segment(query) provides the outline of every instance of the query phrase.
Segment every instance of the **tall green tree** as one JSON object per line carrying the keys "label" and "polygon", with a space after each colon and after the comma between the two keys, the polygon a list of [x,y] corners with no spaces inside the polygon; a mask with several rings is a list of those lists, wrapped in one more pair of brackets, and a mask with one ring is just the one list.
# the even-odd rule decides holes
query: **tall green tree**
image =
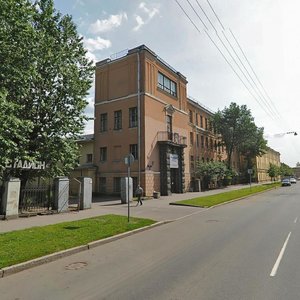
{"label": "tall green tree", "polygon": [[294,174],[293,169],[286,164],[285,163],[281,163],[280,170],[280,175],[285,176],[292,176]]}
{"label": "tall green tree", "polygon": [[16,103],[9,102],[6,98],[7,94],[4,90],[0,90],[0,147],[1,151],[0,160],[0,175],[5,175],[5,167],[7,163],[8,158],[15,157],[23,150],[18,150],[18,144],[15,142],[21,143],[25,143],[23,132],[32,128],[32,123],[28,121],[22,121],[17,115],[19,108]]}
{"label": "tall green tree", "polygon": [[221,136],[223,145],[225,145],[227,153],[227,167],[231,168],[232,155],[235,149],[238,153],[246,157],[248,164],[251,164],[251,160],[257,156],[263,154],[266,148],[267,143],[263,136],[263,128],[258,128],[255,124],[251,112],[245,104],[240,106],[235,103],[231,103],[229,107],[225,107],[222,111],[219,110],[212,118],[212,122],[215,129]]}
{"label": "tall green tree", "polygon": [[220,183],[220,181],[224,179],[228,172],[228,170],[226,166],[223,162],[219,162],[217,161],[215,162],[198,162],[196,166],[196,176],[202,179],[203,183],[204,181],[205,188],[208,188],[208,184],[211,182]]}
{"label": "tall green tree", "polygon": [[277,166],[277,165],[270,163],[270,164],[269,168],[267,172],[268,174],[271,178],[271,180],[276,180],[274,179],[280,175],[280,167]]}
{"label": "tall green tree", "polygon": [[[92,64],[86,57],[86,51],[83,46],[82,38],[77,32],[76,26],[69,15],[64,16],[55,10],[53,0],[38,0],[33,3],[27,0],[0,0],[0,86],[7,90],[6,100],[14,106],[14,115],[24,124],[28,124],[22,131],[22,136],[14,134],[16,128],[12,128],[15,146],[19,153],[8,153],[6,158],[12,160],[46,161],[48,167],[46,171],[42,171],[44,175],[56,176],[65,175],[75,166],[78,156],[76,138],[82,133],[86,119],[84,112],[87,103],[85,99],[89,90],[94,70]],[[10,170],[11,175],[16,175],[25,180],[33,175],[31,171]]]}

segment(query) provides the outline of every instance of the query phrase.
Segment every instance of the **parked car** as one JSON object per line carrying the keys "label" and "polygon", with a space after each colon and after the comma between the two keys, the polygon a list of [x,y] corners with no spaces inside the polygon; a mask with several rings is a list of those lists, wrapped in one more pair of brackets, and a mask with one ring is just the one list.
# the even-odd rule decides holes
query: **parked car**
{"label": "parked car", "polygon": [[284,178],[283,180],[282,178],[281,185],[284,186],[291,186],[291,182],[290,179],[286,178]]}
{"label": "parked car", "polygon": [[290,180],[291,184],[293,184],[297,183],[297,180],[295,178],[291,177]]}

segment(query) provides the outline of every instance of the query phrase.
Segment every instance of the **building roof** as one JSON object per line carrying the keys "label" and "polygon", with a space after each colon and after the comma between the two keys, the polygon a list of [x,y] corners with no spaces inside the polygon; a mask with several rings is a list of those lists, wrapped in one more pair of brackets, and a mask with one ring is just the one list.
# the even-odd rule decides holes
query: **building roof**
{"label": "building roof", "polygon": [[186,81],[187,81],[187,78],[164,60],[160,57],[153,51],[145,45],[143,44],[139,46],[131,49],[127,49],[119,52],[110,56],[111,57],[100,61],[96,63],[96,67],[99,67],[106,64],[113,62],[117,60],[122,59],[127,56],[138,52],[143,50],[148,52],[149,53],[154,57],[158,60],[157,61],[163,65],[178,76]]}
{"label": "building roof", "polygon": [[94,140],[94,134],[84,134],[86,135],[81,135],[77,141],[77,142],[92,141]]}

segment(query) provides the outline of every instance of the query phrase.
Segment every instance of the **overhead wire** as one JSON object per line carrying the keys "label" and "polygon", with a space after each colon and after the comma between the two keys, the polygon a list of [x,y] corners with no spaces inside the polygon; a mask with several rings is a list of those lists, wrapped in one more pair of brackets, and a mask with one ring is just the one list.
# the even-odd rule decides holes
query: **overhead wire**
{"label": "overhead wire", "polygon": [[[264,107],[260,100],[255,96],[235,69],[226,57],[222,50],[218,46],[214,40],[208,32],[207,28],[208,28],[193,6],[189,0],[186,0],[203,25],[204,25],[205,29],[204,31],[210,40],[217,49],[223,58],[245,87],[251,95],[260,106],[270,118],[274,118],[274,114],[266,104],[262,99],[262,101],[266,107]],[[207,19],[210,23],[214,29],[217,37],[220,42],[235,63],[238,68],[254,91],[256,91],[252,84],[231,53],[228,48],[220,37],[217,30],[203,9],[198,1],[196,0],[198,5],[201,9]],[[179,3],[177,0],[175,0],[181,9],[184,13],[189,19],[191,22],[192,20],[191,18],[185,10]],[[213,9],[210,3],[209,4],[223,29],[224,27],[220,20]],[[200,30],[197,25],[193,22],[192,21],[193,24],[196,28],[200,34]],[[258,93],[258,97],[261,98],[261,97]]]}
{"label": "overhead wire", "polygon": [[[268,101],[265,96],[263,96],[255,81],[250,74],[247,69],[241,61],[238,54],[237,54],[235,50],[233,50],[245,69],[247,73],[251,78],[257,89],[263,98],[265,100],[263,100],[277,118],[282,119],[281,115],[278,111],[275,105],[270,97],[266,91],[263,85],[257,75],[257,74],[252,66],[249,61],[246,55],[237,39],[234,35],[231,29],[229,29],[230,32],[235,41],[243,56],[253,73],[256,79],[260,85],[268,99]],[[218,15],[209,0],[206,0],[208,4],[223,30],[223,34],[227,41],[233,49],[232,45],[228,39],[225,32],[226,32],[225,28]],[[197,2],[198,4],[198,0],[196,0]],[[216,31],[215,27],[214,28]]]}

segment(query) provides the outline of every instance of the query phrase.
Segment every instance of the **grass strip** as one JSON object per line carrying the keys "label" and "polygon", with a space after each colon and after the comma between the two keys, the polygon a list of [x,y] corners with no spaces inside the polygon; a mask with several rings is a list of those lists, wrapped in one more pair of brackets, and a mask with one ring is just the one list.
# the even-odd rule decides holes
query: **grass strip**
{"label": "grass strip", "polygon": [[108,215],[69,222],[65,222],[41,227],[36,227],[10,232],[0,234],[0,268],[9,266],[63,250],[86,244],[90,242],[102,239],[139,228],[153,224],[155,221],[149,219],[131,218],[128,224],[126,216]]}
{"label": "grass strip", "polygon": [[175,204],[203,207],[209,207],[226,202],[234,200],[254,194],[280,186],[280,183],[272,183],[270,184],[261,185],[257,186],[254,186],[242,189],[230,191],[214,195],[199,197],[191,199],[186,200],[176,201]]}

